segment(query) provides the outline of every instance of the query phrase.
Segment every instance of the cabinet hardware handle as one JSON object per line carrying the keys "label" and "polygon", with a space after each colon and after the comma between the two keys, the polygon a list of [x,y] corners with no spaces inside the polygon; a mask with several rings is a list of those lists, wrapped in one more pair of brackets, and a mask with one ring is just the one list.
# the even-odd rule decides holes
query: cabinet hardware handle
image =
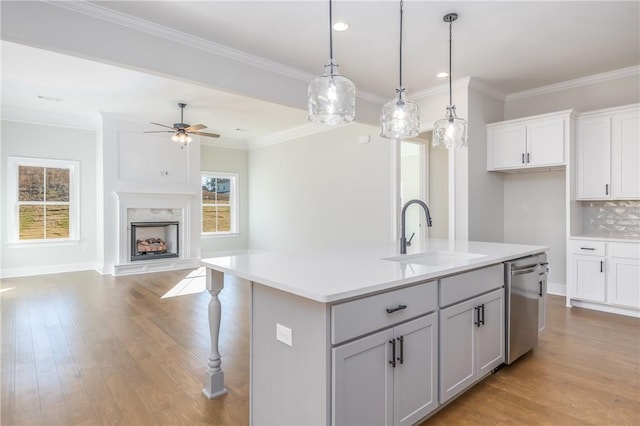
{"label": "cabinet hardware handle", "polygon": [[393,308],[386,308],[386,312],[390,314],[400,310],[406,309],[407,307],[407,305],[399,304],[397,307]]}
{"label": "cabinet hardware handle", "polygon": [[525,164],[525,155],[526,154],[522,153],[522,164]]}
{"label": "cabinet hardware handle", "polygon": [[476,319],[474,322],[474,324],[478,327],[480,327],[480,308],[481,307],[477,306],[475,307],[474,307]]}
{"label": "cabinet hardware handle", "polygon": [[538,295],[541,297],[543,297],[543,281],[539,281],[539,291]]}
{"label": "cabinet hardware handle", "polygon": [[404,340],[403,336],[401,336],[396,339],[400,342],[400,356],[396,359],[401,363],[399,364],[403,364],[404,360],[404,355],[403,344]]}
{"label": "cabinet hardware handle", "polygon": [[609,184],[606,184],[605,187],[605,195],[609,195]]}
{"label": "cabinet hardware handle", "polygon": [[393,340],[389,340],[389,344],[390,342],[392,346],[392,358],[389,362],[392,366],[394,369],[396,366],[396,344],[395,339],[391,339]]}
{"label": "cabinet hardware handle", "polygon": [[589,250],[594,251],[595,249],[596,248],[588,247],[580,247],[581,250]]}
{"label": "cabinet hardware handle", "polygon": [[602,274],[603,270],[603,261],[600,261],[600,271]]}
{"label": "cabinet hardware handle", "polygon": [[481,320],[479,322],[483,325],[485,325],[485,304],[482,304],[481,307]]}
{"label": "cabinet hardware handle", "polygon": [[530,153],[527,153],[527,163],[530,163]]}

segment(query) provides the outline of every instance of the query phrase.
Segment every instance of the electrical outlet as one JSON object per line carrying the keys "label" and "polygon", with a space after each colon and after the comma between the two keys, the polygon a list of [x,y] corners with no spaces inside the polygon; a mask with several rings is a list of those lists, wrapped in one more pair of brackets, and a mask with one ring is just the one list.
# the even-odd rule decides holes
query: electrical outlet
{"label": "electrical outlet", "polygon": [[277,323],[276,326],[276,337],[277,341],[279,341],[291,347],[292,347],[292,330],[289,328]]}

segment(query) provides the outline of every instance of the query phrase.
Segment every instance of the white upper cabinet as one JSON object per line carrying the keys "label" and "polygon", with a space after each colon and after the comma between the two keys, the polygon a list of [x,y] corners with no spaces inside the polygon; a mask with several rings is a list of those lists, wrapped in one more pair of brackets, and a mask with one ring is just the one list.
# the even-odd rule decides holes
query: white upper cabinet
{"label": "white upper cabinet", "polygon": [[630,107],[616,108],[593,112],[581,115],[577,121],[576,165],[577,171],[577,189],[576,198],[581,200],[626,199],[640,199],[640,109],[638,104]]}
{"label": "white upper cabinet", "polygon": [[640,108],[637,107],[631,111],[614,115],[611,124],[612,137],[611,154],[612,158],[611,193],[613,199],[640,199]]}
{"label": "white upper cabinet", "polygon": [[561,112],[496,123],[487,125],[487,171],[516,171],[520,169],[533,169],[562,168],[566,163],[566,152],[572,121],[572,111],[563,111]]}

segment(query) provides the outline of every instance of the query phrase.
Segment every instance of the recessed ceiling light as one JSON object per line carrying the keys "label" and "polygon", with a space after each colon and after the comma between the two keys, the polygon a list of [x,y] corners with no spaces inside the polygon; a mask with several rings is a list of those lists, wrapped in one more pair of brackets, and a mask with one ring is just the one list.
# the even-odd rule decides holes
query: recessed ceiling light
{"label": "recessed ceiling light", "polygon": [[348,24],[344,22],[337,22],[333,25],[333,29],[336,31],[345,31],[349,28],[349,24]]}
{"label": "recessed ceiling light", "polygon": [[437,77],[440,78],[448,77],[449,74],[446,72],[441,72],[437,74]]}

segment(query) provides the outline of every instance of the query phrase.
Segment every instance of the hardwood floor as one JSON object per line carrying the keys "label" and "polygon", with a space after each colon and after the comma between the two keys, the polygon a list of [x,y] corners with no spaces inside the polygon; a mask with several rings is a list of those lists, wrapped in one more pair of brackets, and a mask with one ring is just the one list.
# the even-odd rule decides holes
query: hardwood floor
{"label": "hardwood floor", "polygon": [[[210,401],[200,394],[206,361],[210,347],[207,316],[209,295],[206,291],[163,298],[164,294],[201,290],[201,278],[189,276],[194,271],[175,271],[121,277],[101,276],[93,271],[1,280],[1,405],[0,424],[5,425],[99,425],[103,424],[124,425],[243,425],[248,423],[249,367],[248,283],[231,279],[221,294],[223,309],[220,344],[228,394]],[[640,424],[640,320],[575,308],[566,310],[563,297],[549,296],[547,331],[536,349],[513,365],[501,369],[423,423],[427,425],[509,425]]]}

